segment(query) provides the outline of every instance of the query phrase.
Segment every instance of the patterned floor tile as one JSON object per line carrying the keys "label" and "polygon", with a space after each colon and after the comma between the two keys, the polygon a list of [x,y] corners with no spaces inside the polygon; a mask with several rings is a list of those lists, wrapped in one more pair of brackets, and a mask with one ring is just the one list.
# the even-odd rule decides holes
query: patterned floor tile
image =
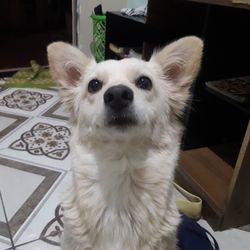
{"label": "patterned floor tile", "polygon": [[[0,157],[0,167],[1,171],[0,180],[0,188],[2,195],[10,228],[14,241],[20,232],[31,219],[32,215],[34,215],[47,197],[53,190],[56,185],[61,179],[64,173],[65,172],[40,167],[40,166],[28,164],[20,161],[15,161],[8,158]],[[6,223],[5,217],[2,210],[0,210],[0,236],[8,241],[9,237],[8,226]]]}
{"label": "patterned floor tile", "polygon": [[20,125],[25,122],[28,118],[26,117],[13,114],[8,114],[0,112],[0,121],[1,119],[0,128],[0,140],[5,137],[11,132],[17,128]]}
{"label": "patterned floor tile", "polygon": [[11,135],[1,143],[1,154],[11,157],[19,158],[30,162],[41,163],[48,166],[62,169],[66,170],[70,168],[70,161],[69,157],[70,149],[69,144],[70,132],[69,127],[67,122],[63,121],[49,119],[43,118],[33,118],[20,128],[12,135]]}
{"label": "patterned floor tile", "polygon": [[17,246],[24,243],[32,241],[32,240],[43,239],[32,243],[30,243],[18,248],[22,249],[35,249],[39,250],[46,249],[59,249],[60,241],[60,237],[63,229],[62,226],[61,215],[61,211],[59,205],[62,199],[62,197],[66,187],[68,186],[71,180],[72,176],[71,172],[68,172],[67,174],[54,191],[53,193],[46,202],[23,233],[19,239],[16,243]]}
{"label": "patterned floor tile", "polygon": [[0,111],[10,113],[8,112],[29,116],[35,116],[41,113],[45,109],[49,107],[55,103],[59,98],[57,92],[48,90],[40,89],[18,89],[12,88],[0,93]]}
{"label": "patterned floor tile", "polygon": [[42,116],[47,117],[58,119],[67,120],[69,119],[69,113],[64,109],[62,104],[59,102],[57,103],[50,108],[44,113],[43,112]]}

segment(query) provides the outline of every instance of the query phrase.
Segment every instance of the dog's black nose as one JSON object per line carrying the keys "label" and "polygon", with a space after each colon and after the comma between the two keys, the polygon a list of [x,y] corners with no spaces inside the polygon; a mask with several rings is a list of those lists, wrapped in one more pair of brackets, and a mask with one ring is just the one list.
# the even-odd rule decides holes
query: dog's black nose
{"label": "dog's black nose", "polygon": [[129,88],[127,86],[121,85],[118,85],[111,87],[106,91],[104,95],[104,99],[105,105],[106,105],[116,111],[117,111],[121,110],[129,105],[133,100],[133,91]]}

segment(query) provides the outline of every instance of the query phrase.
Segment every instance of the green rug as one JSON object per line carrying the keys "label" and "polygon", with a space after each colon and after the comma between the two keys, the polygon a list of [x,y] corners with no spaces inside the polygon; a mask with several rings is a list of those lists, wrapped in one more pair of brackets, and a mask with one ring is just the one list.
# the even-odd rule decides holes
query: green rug
{"label": "green rug", "polygon": [[30,60],[31,68],[27,69],[21,70],[16,73],[10,78],[8,79],[4,85],[4,87],[9,88],[46,88],[55,87],[56,85],[50,74],[49,70],[44,68],[38,64],[35,60]]}

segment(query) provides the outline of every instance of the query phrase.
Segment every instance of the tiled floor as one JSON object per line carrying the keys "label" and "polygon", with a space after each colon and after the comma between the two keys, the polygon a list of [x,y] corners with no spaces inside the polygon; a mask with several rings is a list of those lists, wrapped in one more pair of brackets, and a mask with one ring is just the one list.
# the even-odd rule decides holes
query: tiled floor
{"label": "tiled floor", "polygon": [[[58,95],[55,90],[25,89],[10,89],[4,90],[0,88],[0,189],[2,197],[4,201],[4,209],[0,201],[0,250],[12,249],[27,250],[54,250],[59,249],[60,236],[63,229],[60,202],[63,191],[70,180],[71,173],[70,168],[70,150],[68,142],[70,135],[69,126],[67,122],[68,115],[62,108],[59,102]],[[211,232],[216,238],[222,250],[245,250],[249,249],[250,243],[250,233],[236,229],[229,230],[222,232],[214,232],[205,221],[201,220],[200,223]],[[4,212],[5,207],[8,222],[7,224]],[[11,232],[11,238],[9,234],[9,227]]]}
{"label": "tiled floor", "polygon": [[[59,240],[62,230],[61,210],[59,205],[63,191],[70,177],[70,153],[69,142],[70,132],[67,120],[68,116],[59,103],[58,93],[54,90],[32,89],[4,89],[0,88],[0,190],[4,205],[0,204],[0,250],[7,249],[59,249]],[[8,223],[5,220],[7,215]]]}

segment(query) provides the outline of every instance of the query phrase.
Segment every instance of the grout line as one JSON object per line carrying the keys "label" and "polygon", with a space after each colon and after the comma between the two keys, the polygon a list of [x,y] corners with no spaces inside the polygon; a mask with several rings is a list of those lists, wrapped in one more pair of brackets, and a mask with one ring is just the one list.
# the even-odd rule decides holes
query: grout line
{"label": "grout line", "polygon": [[71,167],[68,169],[64,169],[53,165],[46,165],[41,163],[37,161],[33,161],[27,160],[23,158],[21,158],[15,157],[9,154],[1,153],[1,150],[5,150],[10,148],[3,148],[1,149],[0,150],[0,158],[3,158],[17,161],[18,162],[24,163],[37,166],[38,167],[47,169],[59,172],[66,173],[70,171],[71,171]]}
{"label": "grout line", "polygon": [[4,204],[2,194],[0,190],[0,200],[2,204],[4,215],[6,222],[7,227],[10,239],[12,248],[14,250],[16,249],[14,244],[12,236],[10,227],[7,216],[6,210]]}
{"label": "grout line", "polygon": [[[19,244],[13,247],[20,247],[28,244],[31,243],[41,240],[43,238],[36,238],[38,239],[31,240],[24,243]],[[4,250],[10,250],[14,249],[11,247],[6,249]]]}
{"label": "grout line", "polygon": [[[20,129],[22,129],[22,127],[28,124],[34,117],[30,116],[25,116],[25,115],[21,117],[26,118],[28,119],[26,119],[22,122],[16,126],[16,127],[6,134],[0,139],[0,143],[4,143],[4,141],[9,139],[10,136],[14,136],[12,135]],[[12,115],[18,115],[13,113],[12,113],[8,113]],[[18,121],[18,119],[15,120]]]}
{"label": "grout line", "polygon": [[[46,239],[54,235],[50,234],[52,233],[49,234],[44,236],[42,236],[36,239],[32,240],[22,243],[19,244],[13,247],[20,247],[37,241]],[[14,248],[11,247],[6,249],[4,250],[11,250]],[[62,230],[61,232],[63,232]],[[15,250],[15,248],[14,249]]]}
{"label": "grout line", "polygon": [[[29,215],[26,219],[18,229],[15,234],[14,242],[15,241],[16,243],[26,229],[36,216],[46,203],[46,202],[55,191],[58,186],[64,179],[67,173],[67,172],[60,170],[62,171],[57,170],[56,172],[59,174],[58,178],[54,181],[52,185],[47,191],[37,204],[33,209]],[[23,163],[25,164],[26,163],[22,161],[18,161],[18,162]],[[44,167],[41,169],[49,169]],[[50,170],[55,171],[55,170],[49,168]],[[13,158],[6,158],[8,159],[12,159],[13,161]],[[39,167],[39,166],[33,164],[33,165]],[[21,170],[23,169],[18,169]],[[0,155],[1,157],[1,153]]]}

